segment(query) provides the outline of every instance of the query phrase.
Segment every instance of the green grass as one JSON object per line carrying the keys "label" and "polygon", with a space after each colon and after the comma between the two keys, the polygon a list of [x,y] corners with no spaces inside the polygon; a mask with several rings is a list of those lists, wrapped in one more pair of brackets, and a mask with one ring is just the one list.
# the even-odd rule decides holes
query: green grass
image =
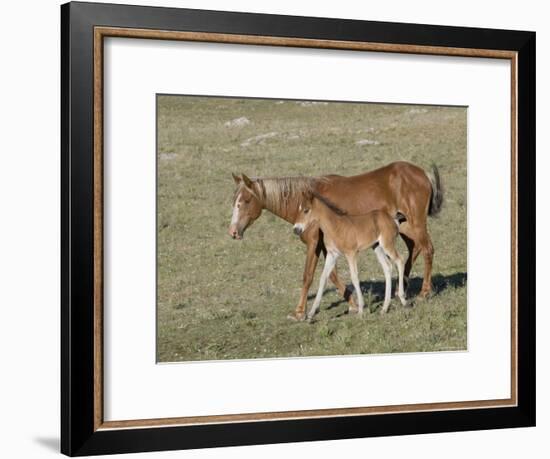
{"label": "green grass", "polygon": [[[157,355],[159,362],[182,361],[454,350],[466,350],[466,253],[466,108],[344,103],[314,104],[284,101],[165,96],[158,96],[158,338]],[[428,222],[435,248],[434,269],[435,294],[427,301],[417,302],[414,308],[403,308],[395,298],[387,315],[372,313],[361,318],[346,315],[347,306],[330,285],[314,323],[293,323],[286,318],[298,302],[306,247],[292,233],[292,227],[267,211],[246,231],[244,241],[234,241],[227,235],[234,187],[231,172],[244,172],[252,176],[343,174],[350,175],[370,170],[396,160],[407,160],[426,168],[434,161],[439,167],[445,189],[445,203],[441,216]],[[383,274],[371,251],[361,254],[359,268],[366,304],[373,313],[379,309],[383,294]],[[413,297],[420,291],[423,262],[420,257],[414,267],[409,295]],[[349,285],[349,275],[345,260],[339,260],[339,272]],[[239,127],[225,123],[245,116],[250,122]],[[315,294],[321,269],[320,263],[310,294]]]}

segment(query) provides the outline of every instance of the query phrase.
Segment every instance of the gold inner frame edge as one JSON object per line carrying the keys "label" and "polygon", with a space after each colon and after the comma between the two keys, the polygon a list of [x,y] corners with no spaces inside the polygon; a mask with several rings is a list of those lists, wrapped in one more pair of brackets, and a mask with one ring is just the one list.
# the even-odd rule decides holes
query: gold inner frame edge
{"label": "gold inner frame edge", "polygon": [[[512,407],[517,406],[517,202],[517,52],[513,51],[398,44],[311,39],[213,33],[173,31],[108,27],[94,27],[94,145],[93,149],[94,179],[94,373],[94,431],[102,430],[189,425],[268,421],[368,415],[483,408]],[[270,46],[274,46],[413,54],[506,59],[511,61],[511,299],[511,398],[505,399],[394,405],[384,406],[252,413],[165,418],[104,421],[103,312],[103,93],[103,46],[105,37],[148,39]]]}

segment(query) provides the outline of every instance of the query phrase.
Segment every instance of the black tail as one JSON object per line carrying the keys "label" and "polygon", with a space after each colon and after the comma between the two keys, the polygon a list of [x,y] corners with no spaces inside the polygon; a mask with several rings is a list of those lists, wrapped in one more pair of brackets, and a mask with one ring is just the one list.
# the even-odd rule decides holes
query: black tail
{"label": "black tail", "polygon": [[444,200],[444,192],[441,181],[438,169],[436,165],[432,163],[432,176],[427,175],[431,183],[432,189],[431,198],[429,207],[428,211],[428,215],[432,217],[436,217],[440,212],[442,208]]}

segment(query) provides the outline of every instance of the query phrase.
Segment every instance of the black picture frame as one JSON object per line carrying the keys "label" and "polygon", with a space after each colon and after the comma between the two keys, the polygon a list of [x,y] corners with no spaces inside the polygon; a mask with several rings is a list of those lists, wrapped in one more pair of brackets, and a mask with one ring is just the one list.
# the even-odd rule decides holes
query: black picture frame
{"label": "black picture frame", "polygon": [[[500,30],[242,13],[72,2],[61,6],[61,263],[61,451],[70,456],[324,440],[380,436],[535,426],[535,76],[535,32]],[[517,51],[517,221],[517,289],[518,299],[517,324],[517,407],[467,409],[406,413],[178,426],[104,430],[96,430],[94,422],[94,313],[94,164],[93,159],[94,127],[94,30],[95,26],[283,37],[473,49]]]}

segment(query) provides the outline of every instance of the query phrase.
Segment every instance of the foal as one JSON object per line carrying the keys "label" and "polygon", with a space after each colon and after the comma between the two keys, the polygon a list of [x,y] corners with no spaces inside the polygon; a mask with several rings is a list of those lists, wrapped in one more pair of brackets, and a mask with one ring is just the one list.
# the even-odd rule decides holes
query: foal
{"label": "foal", "polygon": [[357,254],[362,250],[373,247],[379,262],[384,270],[385,280],[385,296],[382,313],[386,313],[389,307],[391,299],[391,278],[392,266],[388,257],[397,265],[399,276],[398,295],[403,305],[407,304],[404,292],[404,283],[403,279],[404,265],[402,258],[396,249],[396,239],[399,232],[398,226],[399,222],[391,217],[387,212],[380,210],[372,211],[364,215],[350,216],[325,198],[320,195],[314,193],[305,199],[299,207],[297,218],[294,227],[294,231],[298,236],[312,223],[317,222],[322,230],[327,251],[326,259],[315,301],[307,315],[309,321],[317,313],[327,280],[334,267],[339,256],[343,254],[348,261],[352,282],[356,292],[358,301],[358,313],[362,314],[364,306],[364,301],[359,282],[357,266]]}

